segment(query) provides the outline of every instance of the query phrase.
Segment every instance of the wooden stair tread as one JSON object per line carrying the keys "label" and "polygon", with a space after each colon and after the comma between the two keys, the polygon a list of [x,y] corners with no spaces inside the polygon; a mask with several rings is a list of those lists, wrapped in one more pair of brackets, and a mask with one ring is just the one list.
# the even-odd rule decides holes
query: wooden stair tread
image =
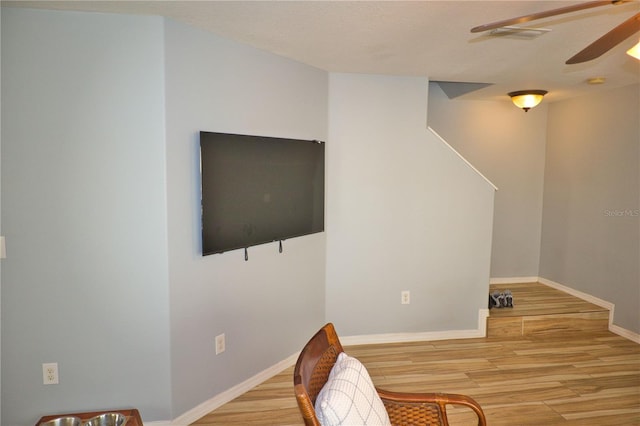
{"label": "wooden stair tread", "polygon": [[490,285],[490,292],[498,291],[502,292],[507,289],[511,290],[514,304],[513,308],[491,308],[487,324],[487,337],[518,337],[526,335],[544,335],[562,333],[573,333],[581,331],[590,331],[607,330],[609,322],[609,310],[602,307],[537,282],[530,283],[496,284]]}

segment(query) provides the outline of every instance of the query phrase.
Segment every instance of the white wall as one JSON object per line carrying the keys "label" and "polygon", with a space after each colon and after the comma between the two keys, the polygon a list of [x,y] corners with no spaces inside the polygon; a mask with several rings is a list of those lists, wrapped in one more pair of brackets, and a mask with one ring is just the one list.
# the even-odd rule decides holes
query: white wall
{"label": "white wall", "polygon": [[[175,417],[295,353],[324,322],[325,233],[285,240],[283,253],[279,255],[276,243],[249,248],[249,261],[245,263],[243,250],[202,257],[200,243],[198,144],[198,131],[203,130],[257,135],[327,140],[327,118],[328,74],[322,71],[167,20],[166,25],[167,151],[171,328],[171,349],[173,413]],[[214,350],[214,338],[221,333],[226,335],[226,351],[216,357]]]}
{"label": "white wall", "polygon": [[[169,418],[170,401],[168,292],[163,91],[163,26],[160,18],[2,8],[2,230],[6,237],[10,255],[2,263],[2,425],[33,424],[46,413],[136,406],[148,420]],[[60,385],[42,385],[42,362],[58,362]]]}
{"label": "white wall", "polygon": [[[487,308],[494,189],[426,128],[427,79],[340,74],[331,74],[330,79],[330,103],[327,187],[328,198],[327,237],[327,321],[333,321],[342,335],[477,329],[478,309]],[[411,290],[411,305],[400,305],[401,290]]]}
{"label": "white wall", "polygon": [[517,108],[505,97],[505,101],[467,101],[459,99],[449,99],[437,83],[430,83],[428,123],[500,189],[496,192],[491,265],[491,278],[538,276],[542,219],[542,209],[547,118],[547,106],[545,102],[525,113]]}
{"label": "white wall", "polygon": [[640,218],[640,85],[626,87],[556,103],[550,105],[545,180],[543,225],[540,276],[615,304],[614,324],[640,334],[640,234],[639,230]]}

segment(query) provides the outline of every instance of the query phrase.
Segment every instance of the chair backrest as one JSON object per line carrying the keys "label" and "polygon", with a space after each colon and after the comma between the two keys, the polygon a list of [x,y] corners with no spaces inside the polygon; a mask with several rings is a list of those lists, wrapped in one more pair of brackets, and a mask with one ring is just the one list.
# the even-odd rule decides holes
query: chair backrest
{"label": "chair backrest", "polygon": [[319,426],[314,407],[318,394],[326,382],[330,372],[338,356],[343,350],[332,323],[328,323],[314,335],[304,347],[299,356],[294,371],[294,388],[297,402],[306,425]]}

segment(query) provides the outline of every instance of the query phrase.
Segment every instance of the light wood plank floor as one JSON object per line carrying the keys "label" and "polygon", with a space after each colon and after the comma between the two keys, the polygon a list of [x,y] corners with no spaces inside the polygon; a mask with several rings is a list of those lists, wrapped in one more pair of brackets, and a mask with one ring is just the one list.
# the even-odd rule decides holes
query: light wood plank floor
{"label": "light wood plank floor", "polygon": [[[521,339],[501,338],[466,339],[416,343],[371,345],[346,347],[345,351],[361,360],[367,367],[376,385],[391,390],[416,392],[429,391],[460,393],[470,395],[482,405],[490,425],[640,425],[640,345],[606,331]],[[302,425],[301,419],[293,396],[291,367],[233,401],[223,406],[199,420],[193,425]],[[455,410],[451,416],[452,424],[471,424],[469,413]]]}
{"label": "light wood plank floor", "polygon": [[[501,335],[485,338],[390,344],[347,346],[344,351],[362,360],[376,385],[390,390],[416,392],[445,392],[466,394],[476,399],[484,409],[489,425],[640,425],[640,345],[605,330],[574,331],[555,327],[552,331],[517,336]],[[292,384],[293,366],[192,424],[198,426],[214,425],[245,426],[277,425],[282,426],[303,424],[296,405]],[[576,312],[589,312],[600,308],[544,286],[545,297],[535,293],[525,296],[526,289],[511,285],[514,295],[516,310],[495,309],[490,313],[493,317],[520,315],[529,308],[525,302],[540,305],[530,313],[535,316],[542,309],[552,315]],[[457,409],[449,412],[452,425],[475,424],[469,411]]]}

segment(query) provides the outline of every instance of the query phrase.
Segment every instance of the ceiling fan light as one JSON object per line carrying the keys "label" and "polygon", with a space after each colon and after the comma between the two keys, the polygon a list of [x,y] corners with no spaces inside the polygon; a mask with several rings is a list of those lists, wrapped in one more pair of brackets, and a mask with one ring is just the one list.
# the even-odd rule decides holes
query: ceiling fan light
{"label": "ceiling fan light", "polygon": [[629,55],[639,60],[640,60],[640,42],[639,42],[625,53],[627,53]]}
{"label": "ceiling fan light", "polygon": [[538,105],[542,100],[545,94],[549,93],[544,90],[524,90],[522,91],[516,91],[508,93],[511,98],[512,102],[518,107],[522,109],[526,112],[530,109]]}

